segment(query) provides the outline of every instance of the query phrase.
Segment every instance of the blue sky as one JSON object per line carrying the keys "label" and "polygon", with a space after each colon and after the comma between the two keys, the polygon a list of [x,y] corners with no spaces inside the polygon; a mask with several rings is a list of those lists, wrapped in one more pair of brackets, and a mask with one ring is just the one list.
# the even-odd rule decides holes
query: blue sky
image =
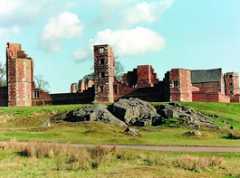
{"label": "blue sky", "polygon": [[131,69],[140,64],[152,64],[160,79],[163,78],[165,72],[171,68],[190,68],[194,69],[207,68],[216,68],[221,67],[225,71],[231,71],[240,72],[240,15],[239,10],[240,4],[240,0],[135,0],[91,0],[87,2],[84,0],[41,0],[37,1],[27,0],[0,0],[0,60],[5,63],[5,43],[8,41],[21,43],[26,52],[34,59],[35,71],[35,75],[40,75],[50,83],[50,92],[68,92],[70,84],[77,81],[87,74],[91,72],[93,63],[91,46],[94,44],[104,43],[108,43],[112,45],[118,60],[122,62],[126,71]]}

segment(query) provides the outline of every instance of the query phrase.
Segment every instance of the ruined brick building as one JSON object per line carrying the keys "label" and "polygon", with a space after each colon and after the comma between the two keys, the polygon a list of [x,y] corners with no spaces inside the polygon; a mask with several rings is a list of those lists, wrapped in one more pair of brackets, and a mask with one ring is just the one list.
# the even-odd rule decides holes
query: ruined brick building
{"label": "ruined brick building", "polygon": [[95,102],[102,103],[115,101],[122,97],[136,97],[150,101],[177,101],[190,102],[194,101],[217,102],[240,102],[239,77],[237,73],[230,72],[230,73],[223,74],[222,69],[197,70],[181,69],[172,69],[166,73],[164,78],[161,82],[158,78],[151,65],[143,65],[137,66],[137,68],[128,72],[122,76],[121,80],[117,80],[114,75],[115,61],[112,48],[108,45],[98,45],[94,47],[94,74],[90,75],[92,77],[85,77],[82,81],[81,79],[78,86],[77,83],[71,85],[71,93],[82,93],[88,90],[94,86],[95,92]]}
{"label": "ruined brick building", "polygon": [[11,43],[7,43],[6,50],[6,74],[7,86],[0,87],[0,106],[30,106],[39,104],[37,99],[41,97],[41,104],[44,104],[50,101],[50,95],[46,92],[39,89],[35,87],[34,79],[33,74],[33,61],[22,49],[21,44]]}
{"label": "ruined brick building", "polygon": [[34,68],[33,61],[22,49],[21,44],[11,43],[7,43],[6,52],[7,86],[0,86],[0,106],[28,106],[50,104],[66,104],[89,103],[95,102],[98,103],[111,103],[123,97],[135,97],[149,101],[177,101],[190,102],[195,101],[218,102],[240,102],[239,77],[237,73],[231,72],[223,74],[222,69],[199,70],[179,69],[172,69],[165,74],[163,80],[159,80],[151,65],[141,65],[123,75],[119,81],[115,76],[115,60],[113,50],[110,45],[98,45],[94,46],[94,73],[86,76],[77,83],[71,84],[71,93],[50,94],[42,89],[36,87],[34,80]]}

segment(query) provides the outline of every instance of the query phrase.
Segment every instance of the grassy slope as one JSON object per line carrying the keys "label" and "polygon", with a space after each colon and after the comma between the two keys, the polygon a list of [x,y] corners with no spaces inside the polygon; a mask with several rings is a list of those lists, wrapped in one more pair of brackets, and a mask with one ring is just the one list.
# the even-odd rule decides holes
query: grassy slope
{"label": "grassy slope", "polygon": [[228,126],[226,127],[232,126],[237,129],[240,129],[240,104],[235,104],[213,103],[208,103],[195,102],[191,103],[184,103],[185,106],[191,107],[195,109],[196,110],[203,112],[203,113],[214,114],[218,115],[220,117],[215,121],[221,126]]}
{"label": "grassy slope", "polygon": [[[0,140],[9,140],[13,139],[18,140],[30,140],[53,141],[72,143],[85,143],[102,144],[106,143],[121,144],[143,144],[166,145],[231,145],[240,146],[239,141],[225,139],[223,133],[203,131],[203,138],[194,138],[183,136],[183,134],[189,129],[183,128],[169,128],[165,127],[145,128],[140,128],[141,137],[133,137],[123,134],[120,128],[114,126],[98,123],[93,123],[89,124],[85,123],[77,124],[57,124],[48,129],[42,128],[43,123],[50,117],[55,114],[71,110],[80,107],[84,107],[84,105],[71,105],[67,106],[50,106],[27,108],[0,108]],[[206,113],[216,114],[220,117],[215,121],[220,125],[232,125],[236,128],[240,128],[240,105],[236,104],[203,103],[182,103],[185,105]]]}

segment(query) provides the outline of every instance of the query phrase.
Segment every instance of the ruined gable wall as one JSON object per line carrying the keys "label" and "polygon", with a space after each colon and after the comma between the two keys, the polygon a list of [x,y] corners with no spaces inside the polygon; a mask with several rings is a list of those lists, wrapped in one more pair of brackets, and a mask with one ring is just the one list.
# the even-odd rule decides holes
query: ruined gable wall
{"label": "ruined gable wall", "polygon": [[231,96],[238,95],[240,94],[239,87],[239,75],[235,73],[227,73],[224,75],[225,87],[225,94]]}
{"label": "ruined gable wall", "polygon": [[190,70],[184,69],[173,69],[169,72],[170,90],[170,100],[173,101],[192,101],[192,89],[191,78],[191,74]]}
{"label": "ruined gable wall", "polygon": [[140,88],[153,87],[157,82],[156,74],[155,74],[153,69],[151,65],[141,65],[137,67],[137,88]]}
{"label": "ruined gable wall", "polygon": [[28,58],[26,54],[21,49],[21,45],[17,44],[9,44],[8,42],[7,47],[7,71],[8,93],[8,105],[11,106],[31,106],[32,104],[32,94],[33,88],[32,90],[33,78],[33,64],[32,59]]}

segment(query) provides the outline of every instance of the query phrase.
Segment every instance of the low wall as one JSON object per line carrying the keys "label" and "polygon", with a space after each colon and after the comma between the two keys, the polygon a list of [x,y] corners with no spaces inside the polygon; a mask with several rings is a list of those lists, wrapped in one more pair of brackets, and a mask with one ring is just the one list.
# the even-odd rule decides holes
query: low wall
{"label": "low wall", "polygon": [[8,91],[7,87],[0,87],[0,106],[8,106]]}
{"label": "low wall", "polygon": [[192,97],[193,97],[193,101],[200,102],[216,102],[229,103],[230,101],[230,97],[219,93],[205,93],[193,92]]}
{"label": "low wall", "polygon": [[136,89],[130,93],[120,97],[121,98],[131,98],[129,97],[138,98],[146,101],[153,102],[158,102],[169,101],[169,92],[164,86],[164,85],[159,84],[154,87],[144,88],[142,88]]}
{"label": "low wall", "polygon": [[95,91],[93,86],[92,88],[90,88],[84,92],[82,93],[69,93],[51,94],[50,96],[52,100],[51,103],[54,105],[71,104],[86,104],[94,102],[95,94],[94,95]]}
{"label": "low wall", "polygon": [[240,95],[233,95],[235,96],[230,96],[230,102],[235,103],[240,103]]}

